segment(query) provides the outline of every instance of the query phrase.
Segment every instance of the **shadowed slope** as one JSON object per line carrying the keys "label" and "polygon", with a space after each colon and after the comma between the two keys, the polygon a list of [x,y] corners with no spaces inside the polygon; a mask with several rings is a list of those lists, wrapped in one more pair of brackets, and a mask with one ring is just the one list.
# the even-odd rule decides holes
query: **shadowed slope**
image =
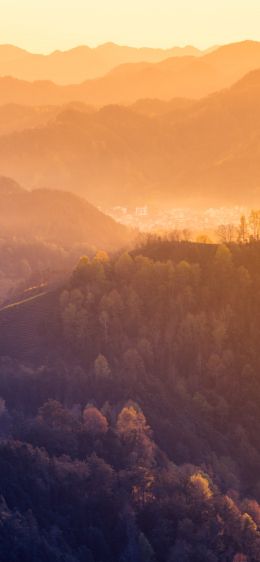
{"label": "shadowed slope", "polygon": [[31,239],[35,238],[68,247],[74,244],[86,243],[90,246],[110,249],[118,247],[124,244],[130,239],[130,235],[125,227],[117,223],[84,200],[70,193],[59,191],[53,191],[42,189],[31,192],[23,189],[10,179],[0,178],[0,237],[14,237],[25,239]]}

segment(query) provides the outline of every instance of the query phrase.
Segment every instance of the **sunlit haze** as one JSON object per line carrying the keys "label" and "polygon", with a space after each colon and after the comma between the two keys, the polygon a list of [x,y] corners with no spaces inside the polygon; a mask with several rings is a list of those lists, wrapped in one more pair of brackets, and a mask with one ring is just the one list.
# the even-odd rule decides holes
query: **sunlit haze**
{"label": "sunlit haze", "polygon": [[260,140],[260,0],[0,0],[0,562],[260,562]]}
{"label": "sunlit haze", "polygon": [[169,47],[175,45],[193,44],[201,49],[215,44],[220,44],[247,39],[260,40],[260,0],[219,0],[215,2],[204,0],[177,0],[134,0],[130,1],[114,0],[44,0],[0,0],[0,42],[19,46],[32,51],[45,53],[57,49],[65,50],[80,44],[86,44],[93,46],[109,41],[136,46]]}

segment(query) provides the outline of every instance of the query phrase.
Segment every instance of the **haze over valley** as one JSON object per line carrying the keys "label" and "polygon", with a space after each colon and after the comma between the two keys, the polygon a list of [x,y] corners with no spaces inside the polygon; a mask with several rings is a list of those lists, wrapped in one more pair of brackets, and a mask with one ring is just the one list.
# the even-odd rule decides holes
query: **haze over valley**
{"label": "haze over valley", "polygon": [[[2,83],[10,84],[10,90],[1,89],[2,103],[13,98],[17,104],[1,105],[0,144],[0,167],[2,175],[13,178],[29,188],[45,188],[68,190],[79,194],[96,205],[103,207],[158,204],[175,205],[221,206],[225,205],[256,206],[259,199],[259,121],[260,69],[260,43],[245,42],[240,44],[223,47],[192,62],[185,57],[173,58],[159,64],[165,65],[159,80],[157,74],[158,63],[149,67],[156,75],[154,80],[160,90],[165,75],[169,100],[160,99],[160,91],[150,85],[145,93],[146,99],[138,100],[139,92],[134,93],[130,106],[125,98],[121,106],[119,102],[119,88],[113,85],[117,103],[99,108],[100,102],[99,96],[109,90],[106,85],[99,85],[91,100],[92,105],[79,102],[73,101],[74,92],[69,91],[65,105],[37,105],[48,99],[48,103],[65,102],[55,95],[52,99],[52,91],[56,89],[55,85],[22,83],[12,78],[2,78]],[[190,75],[190,65],[202,64],[208,81],[208,61],[212,60],[221,67],[229,86],[216,92],[216,84],[209,96],[210,87],[205,85],[203,74],[189,79],[201,90],[200,99],[195,99],[191,88],[187,85],[186,97],[174,97],[176,89],[186,73]],[[103,79],[121,80],[128,87],[135,79],[130,66],[125,65]],[[168,79],[173,67],[176,74],[173,84]],[[21,87],[23,94],[16,99],[16,92]],[[144,85],[139,75],[137,85]],[[219,79],[219,74],[214,70],[214,77]],[[184,63],[184,72],[178,65]],[[40,100],[35,92],[40,91]]]}

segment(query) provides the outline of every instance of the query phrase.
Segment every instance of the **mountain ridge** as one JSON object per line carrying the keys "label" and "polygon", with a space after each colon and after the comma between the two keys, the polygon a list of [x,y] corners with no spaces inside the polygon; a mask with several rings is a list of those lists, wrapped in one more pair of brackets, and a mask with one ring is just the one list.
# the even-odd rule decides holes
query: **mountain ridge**
{"label": "mountain ridge", "polygon": [[83,102],[91,105],[124,104],[131,104],[141,98],[150,97],[152,92],[154,97],[164,100],[169,100],[175,97],[201,98],[221,89],[229,87],[247,73],[260,67],[260,42],[249,41],[227,45],[201,57],[184,56],[168,58],[156,63],[142,62],[119,65],[115,68],[101,77],[90,80],[86,80],[79,84],[59,85],[49,80],[42,81],[36,80],[32,82],[7,76],[0,78],[0,105],[10,103],[25,105],[59,105],[70,102]]}
{"label": "mountain ridge", "polygon": [[201,56],[209,50],[202,51],[192,46],[162,48],[130,47],[113,43],[105,43],[95,47],[90,47],[86,45],[80,45],[67,50],[55,50],[48,54],[34,53],[24,49],[11,45],[0,45],[0,75],[10,75],[19,79],[31,81],[36,79],[41,80],[50,80],[61,84],[80,83],[87,79],[91,79],[96,78],[105,74],[118,65],[125,62],[131,62],[146,61],[155,62],[171,56],[181,57],[186,55]]}
{"label": "mountain ridge", "polygon": [[45,125],[0,137],[0,171],[9,177],[15,169],[15,180],[32,188],[45,186],[53,189],[62,188],[83,195],[92,203],[106,208],[111,205],[143,205],[150,202],[169,201],[173,204],[196,204],[204,199],[205,205],[221,205],[221,201],[226,204],[259,205],[259,138],[260,116],[259,108],[260,86],[260,70],[251,73],[230,88],[213,94],[200,100],[175,100],[171,102],[144,100],[129,107],[114,105],[84,113],[71,108],[64,108]]}

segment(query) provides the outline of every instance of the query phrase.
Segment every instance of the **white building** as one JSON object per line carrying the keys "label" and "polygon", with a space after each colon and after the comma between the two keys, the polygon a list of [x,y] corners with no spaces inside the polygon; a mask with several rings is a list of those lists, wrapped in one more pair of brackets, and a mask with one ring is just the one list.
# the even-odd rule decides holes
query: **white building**
{"label": "white building", "polygon": [[142,207],[136,207],[135,211],[135,215],[139,217],[144,216],[148,216],[148,207],[146,206]]}

